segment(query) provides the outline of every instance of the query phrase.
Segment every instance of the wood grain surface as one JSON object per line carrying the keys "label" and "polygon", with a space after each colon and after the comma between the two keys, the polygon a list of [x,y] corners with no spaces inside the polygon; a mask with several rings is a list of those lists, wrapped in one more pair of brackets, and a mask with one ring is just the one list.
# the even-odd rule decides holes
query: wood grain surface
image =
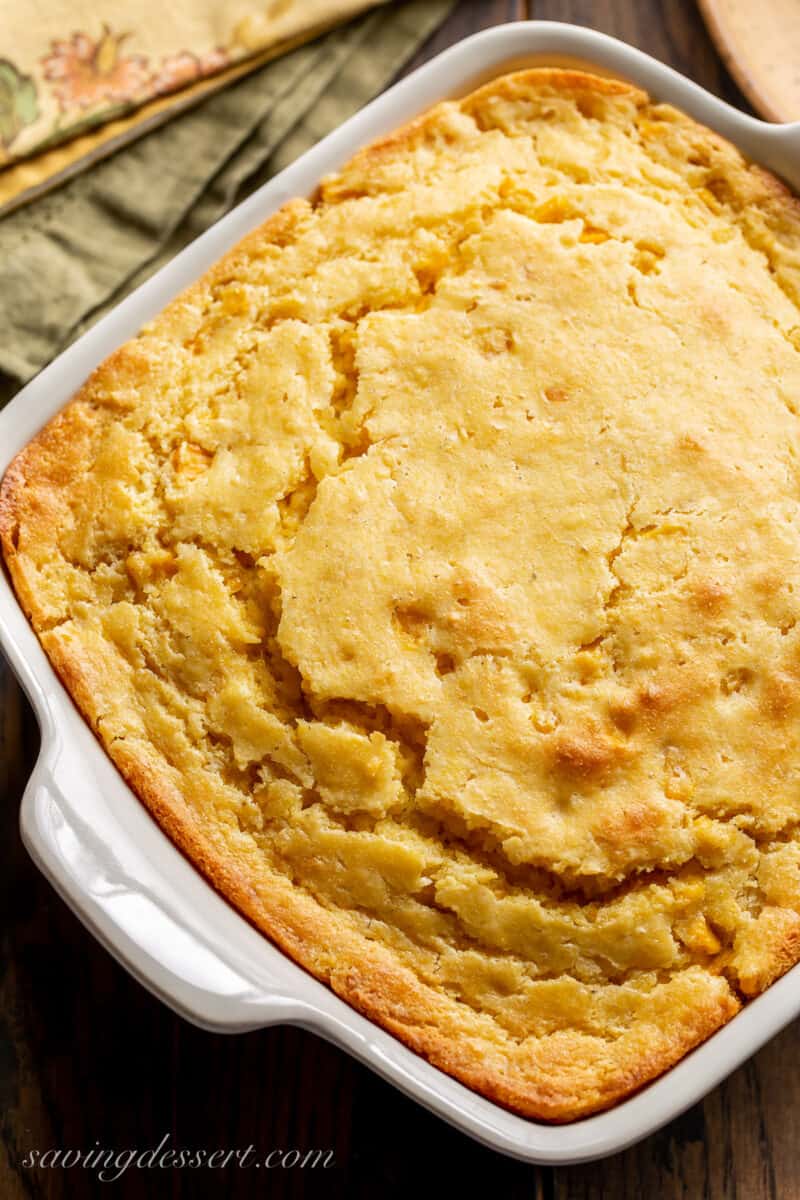
{"label": "wood grain surface", "polygon": [[757,6],[750,0],[697,0],[708,29],[726,66],[758,113],[772,121],[788,122],[800,119],[800,4],[795,0],[760,0]]}
{"label": "wood grain surface", "polygon": [[[19,797],[36,755],[39,738],[29,710],[6,668],[0,665],[0,762],[3,925],[0,970],[0,1200],[79,1200],[109,1193],[121,1198],[270,1197],[383,1198],[496,1197],[511,1200],[800,1200],[800,1022],[790,1027],[717,1090],[673,1124],[627,1152],[599,1163],[555,1170],[525,1166],[485,1150],[431,1116],[333,1047],[302,1031],[278,1028],[236,1037],[210,1035],[188,1026],[142,990],[94,941],[40,877],[20,845],[17,823]],[[465,0],[417,58],[420,62],[467,33],[501,21],[531,16],[587,24],[639,46],[734,103],[746,108],[710,41],[691,0],[470,0]],[[154,1148],[167,1134],[173,1147],[216,1149],[332,1148],[336,1164],[328,1170],[163,1170],[129,1170],[115,1183],[99,1183],[92,1170],[25,1168],[30,1150]]]}

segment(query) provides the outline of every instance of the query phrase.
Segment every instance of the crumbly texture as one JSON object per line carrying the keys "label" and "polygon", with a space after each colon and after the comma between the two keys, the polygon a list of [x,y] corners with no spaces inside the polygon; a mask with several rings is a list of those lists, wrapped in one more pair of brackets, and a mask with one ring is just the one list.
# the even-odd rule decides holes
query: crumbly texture
{"label": "crumbly texture", "polygon": [[523,1114],[563,1122],[608,1106],[672,1065],[800,957],[800,423],[800,212],[784,187],[702,126],[625,85],[569,71],[537,70],[504,77],[360,153],[309,202],[290,203],[98,369],[72,403],[16,458],[4,481],[0,521],[7,565],[46,651],[115,762],[175,841],[246,916],[338,994],[460,1080]]}

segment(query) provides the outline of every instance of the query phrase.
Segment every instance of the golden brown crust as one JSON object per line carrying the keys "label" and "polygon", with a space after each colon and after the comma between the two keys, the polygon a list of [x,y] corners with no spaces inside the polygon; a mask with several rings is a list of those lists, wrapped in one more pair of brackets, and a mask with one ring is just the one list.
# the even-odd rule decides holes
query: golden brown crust
{"label": "golden brown crust", "polygon": [[[681,1022],[679,1012],[672,1008],[669,1022],[650,1029],[630,1057],[609,1053],[607,1062],[581,1062],[581,1039],[562,1038],[557,1046],[526,1053],[524,1043],[518,1047],[518,1061],[502,1061],[486,1040],[466,1037],[439,995],[383,954],[365,960],[361,945],[343,935],[341,927],[314,903],[287,893],[279,876],[263,878],[257,890],[225,853],[220,853],[197,826],[177,785],[141,744],[132,750],[123,742],[113,742],[105,747],[128,783],[177,846],[222,895],[296,961],[329,984],[340,997],[437,1066],[498,1103],[531,1118],[562,1122],[609,1107],[661,1074],[738,1012],[741,1006],[722,979],[716,979]],[[85,716],[94,724],[98,715],[92,697],[97,691],[102,665],[76,659],[56,643],[47,642],[48,655]],[[322,969],[315,957],[316,947],[336,944],[335,962]]]}
{"label": "golden brown crust", "polygon": [[[0,489],[0,540],[17,593],[62,680],[124,776],[174,842],[240,912],[345,1000],[465,1084],[527,1116],[563,1122],[607,1107],[667,1069],[800,958],[800,905],[790,776],[800,652],[785,582],[791,524],[783,508],[754,545],[760,574],[739,566],[736,548],[752,531],[714,508],[715,496],[788,502],[780,446],[795,438],[791,371],[800,262],[799,203],[720,138],[626,85],[569,71],[538,70],[503,78],[364,149],[308,203],[286,205],[96,371],[73,402],[16,457]],[[523,524],[508,558],[536,561],[526,579],[503,576],[501,524],[460,553],[458,513],[443,536],[435,521],[458,489],[448,470],[473,450],[446,443],[416,399],[446,379],[435,398],[482,453],[496,452],[505,393],[518,395],[514,361],[556,329],[561,294],[547,288],[562,269],[564,291],[588,306],[597,271],[624,319],[643,380],[653,368],[648,312],[663,316],[663,374],[681,396],[673,318],[708,351],[735,338],[746,306],[758,324],[747,387],[761,405],[779,368],[784,389],[769,415],[775,438],[763,442],[761,417],[742,433],[755,466],[742,487],[736,426],[749,420],[746,405],[727,424],[681,417],[654,452],[652,494],[627,495],[645,390],[626,413],[617,457],[576,361],[558,342],[524,369],[538,384],[513,432],[517,475],[549,457],[577,490],[596,467],[572,561],[559,558],[572,526],[525,546]],[[731,285],[723,300],[702,274],[690,309],[674,308],[688,288],[680,247],[695,237]],[[445,536],[442,562],[424,579],[391,554],[408,526],[426,546]],[[559,474],[536,492],[503,491],[504,527],[520,512],[545,511]],[[740,803],[730,761],[783,782]],[[624,392],[602,347],[591,349],[597,395]],[[447,382],[447,362],[459,355],[477,390]],[[543,330],[512,306],[528,296],[545,306]],[[737,621],[746,624],[756,648],[728,650]],[[474,522],[487,491],[476,490],[465,504]],[[261,481],[275,502],[250,505]],[[551,586],[539,599],[514,588]],[[395,233],[417,204],[419,222]],[[517,298],[496,300],[512,278]],[[488,419],[476,404],[496,394]],[[429,478],[445,481],[431,503]],[[331,530],[346,533],[330,555]]]}

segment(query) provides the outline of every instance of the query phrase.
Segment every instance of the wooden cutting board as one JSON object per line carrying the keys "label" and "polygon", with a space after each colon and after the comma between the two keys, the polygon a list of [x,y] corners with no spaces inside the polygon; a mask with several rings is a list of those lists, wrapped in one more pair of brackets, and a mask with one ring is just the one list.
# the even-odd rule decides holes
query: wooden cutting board
{"label": "wooden cutting board", "polygon": [[709,30],[728,69],[756,110],[767,119],[780,122],[800,120],[800,0],[697,0]]}

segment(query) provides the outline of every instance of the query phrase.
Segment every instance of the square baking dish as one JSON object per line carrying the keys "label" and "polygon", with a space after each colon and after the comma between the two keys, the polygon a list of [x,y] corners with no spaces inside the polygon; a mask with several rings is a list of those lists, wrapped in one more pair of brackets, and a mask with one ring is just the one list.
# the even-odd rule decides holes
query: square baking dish
{"label": "square baking dish", "polygon": [[[65,692],[3,575],[0,579],[0,645],[29,697],[41,728],[41,751],[21,804],[21,831],[25,845],[41,871],[91,932],[140,982],[183,1017],[209,1030],[235,1033],[279,1023],[298,1024],[336,1043],[441,1117],[492,1148],[532,1163],[565,1164],[595,1159],[623,1149],[660,1127],[702,1097],[800,1012],[800,966],[795,967],[706,1042],[652,1084],[608,1112],[556,1127],[518,1117],[456,1082],[349,1007],[275,947],[228,904],[180,853],[123,781]],[[235,243],[289,199],[311,193],[322,176],[336,169],[359,147],[392,130],[442,98],[459,95],[505,71],[532,65],[577,65],[630,80],[714,129],[800,191],[800,125],[771,125],[738,112],[666,66],[616,40],[583,28],[548,22],[521,22],[493,28],[458,43],[381,96],[210,229],[44,370],[0,413],[0,474],[31,437],[62,407],[95,367]]]}

